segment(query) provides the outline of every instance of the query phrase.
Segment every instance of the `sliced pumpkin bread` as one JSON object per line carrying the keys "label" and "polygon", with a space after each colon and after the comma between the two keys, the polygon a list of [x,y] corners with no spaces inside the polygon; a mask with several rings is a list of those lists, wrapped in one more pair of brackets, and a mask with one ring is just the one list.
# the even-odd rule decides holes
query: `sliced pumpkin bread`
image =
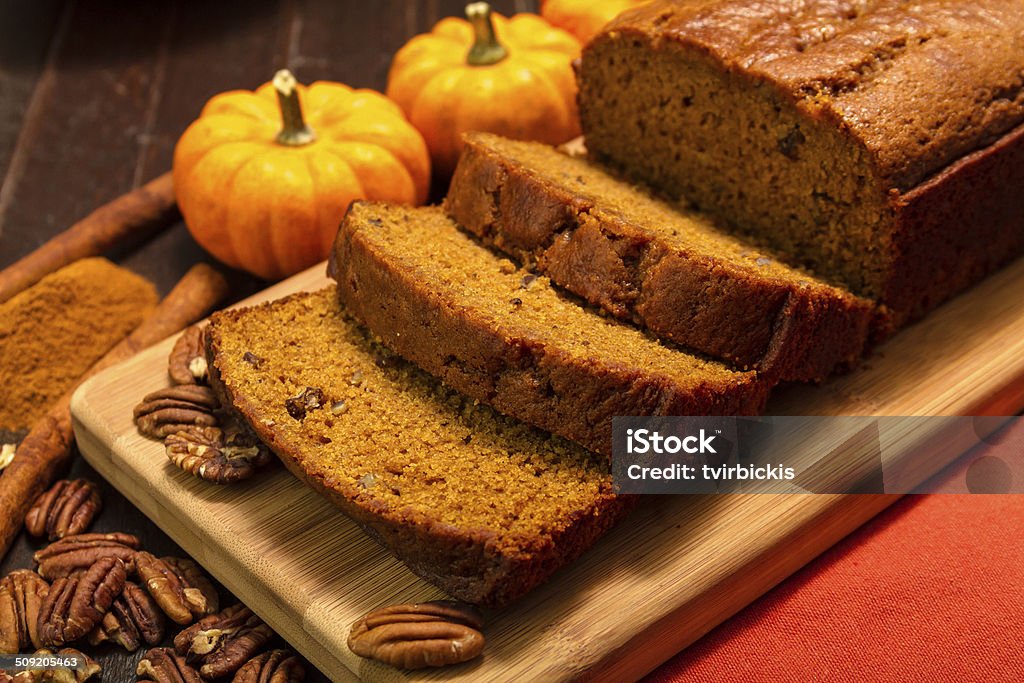
{"label": "sliced pumpkin bread", "polygon": [[462,392],[512,416],[579,443],[598,453],[611,454],[612,416],[647,415],[713,415],[754,414],[762,411],[770,386],[753,371],[737,371],[721,363],[667,346],[634,327],[599,314],[560,294],[545,277],[539,277],[498,256],[458,229],[440,207],[414,208],[372,203],[355,203],[343,222],[329,263],[329,273],[338,281],[338,293],[346,308],[376,334],[385,345]]}
{"label": "sliced pumpkin bread", "polygon": [[445,206],[455,221],[484,241],[537,268],[555,282],[615,316],[637,322],[664,338],[779,380],[817,381],[856,362],[865,350],[875,312],[873,303],[782,262],[779,257],[727,233],[706,216],[659,200],[587,159],[566,155],[549,146],[478,133],[467,136],[465,150],[457,168]]}
{"label": "sliced pumpkin bread", "polygon": [[340,306],[333,287],[245,309],[220,312],[212,317],[207,338],[211,381],[223,400],[282,459],[291,472],[320,492],[418,574],[460,600],[492,606],[502,605],[526,593],[583,552],[624,515],[630,500],[614,496],[607,460],[576,445],[495,413],[492,409],[460,395],[376,343]]}

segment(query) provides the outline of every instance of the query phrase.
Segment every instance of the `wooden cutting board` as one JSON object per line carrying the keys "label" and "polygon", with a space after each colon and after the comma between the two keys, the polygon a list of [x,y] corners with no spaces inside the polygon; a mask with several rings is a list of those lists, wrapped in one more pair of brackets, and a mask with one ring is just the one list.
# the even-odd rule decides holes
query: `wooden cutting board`
{"label": "wooden cutting board", "polygon": [[[72,407],[79,446],[92,466],[316,665],[335,680],[441,680],[494,681],[587,679],[617,681],[639,677],[706,633],[893,502],[894,496],[729,495],[646,498],[638,510],[576,563],[518,603],[488,616],[486,656],[474,662],[438,671],[406,673],[352,656],[345,644],[349,624],[370,609],[388,603],[434,599],[441,593],[409,572],[330,505],[279,468],[233,488],[210,485],[178,471],[166,460],[161,444],[139,437],[132,423],[132,408],[144,394],[166,385],[166,359],[172,339],[87,382],[75,395]],[[1013,415],[1024,406],[1024,261],[1019,261],[886,344],[857,372],[821,387],[793,386],[777,391],[768,414],[949,415]],[[295,291],[318,288],[326,284],[322,265],[267,290],[251,301],[270,300]]]}

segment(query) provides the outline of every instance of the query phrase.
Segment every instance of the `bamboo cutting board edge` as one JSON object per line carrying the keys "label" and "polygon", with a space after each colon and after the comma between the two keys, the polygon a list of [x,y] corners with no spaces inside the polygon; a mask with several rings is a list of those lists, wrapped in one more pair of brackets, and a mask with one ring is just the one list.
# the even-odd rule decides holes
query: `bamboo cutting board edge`
{"label": "bamboo cutting board edge", "polygon": [[[225,541],[207,529],[178,523],[177,513],[188,506],[193,483],[168,465],[158,444],[139,438],[131,426],[130,411],[143,387],[111,396],[126,377],[155,387],[163,385],[167,343],[88,383],[75,397],[76,426],[88,460],[185,548],[331,676],[341,679],[355,675],[376,680],[479,678],[500,672],[508,680],[538,674],[548,678],[584,677],[607,680],[643,674],[714,627],[892,502],[893,497],[815,497],[725,496],[699,501],[657,501],[638,511],[577,563],[516,605],[496,615],[487,633],[492,642],[481,664],[404,677],[383,667],[354,659],[334,630],[359,612],[332,599],[313,600],[298,610],[293,600],[270,594],[246,579],[272,584],[257,574],[266,567],[241,557],[218,558],[217,543]],[[1024,291],[1024,264],[1022,260],[899,336],[864,370],[820,388],[788,388],[772,403],[780,414],[811,405],[822,412],[843,411],[866,414],[1005,414],[1024,406],[1024,310],[1006,294]],[[327,283],[320,266],[256,296],[260,300]],[[141,480],[131,471],[139,460],[163,465],[147,471],[156,495],[135,493]],[[430,599],[431,586],[405,576],[396,592]],[[290,477],[282,485],[305,492],[301,499],[327,506]],[[670,601],[651,596],[661,581],[675,586]],[[733,545],[715,546],[713,535],[726,532]],[[896,367],[904,388],[894,392],[891,373]],[[378,594],[376,603],[356,602],[371,607],[390,599]],[[394,568],[395,560],[384,556],[382,566]],[[671,583],[681,575],[690,579],[683,585]],[[939,370],[920,359],[929,355]],[[361,549],[373,541],[359,536]],[[279,592],[289,592],[278,579]]]}

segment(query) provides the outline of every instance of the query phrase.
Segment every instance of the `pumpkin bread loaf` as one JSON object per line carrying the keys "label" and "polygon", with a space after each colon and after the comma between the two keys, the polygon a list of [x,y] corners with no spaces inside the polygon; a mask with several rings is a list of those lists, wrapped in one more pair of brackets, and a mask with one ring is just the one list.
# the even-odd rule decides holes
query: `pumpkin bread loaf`
{"label": "pumpkin bread loaf", "polygon": [[585,47],[578,72],[581,119],[589,151],[672,196],[681,196],[766,240],[798,261],[891,308],[894,326],[912,320],[1024,251],[1024,14],[1020,0],[891,0],[793,2],[789,0],[679,0],[655,2],[620,15]]}
{"label": "pumpkin bread loaf", "polygon": [[458,394],[381,347],[339,307],[333,287],[245,309],[221,312],[212,317],[206,343],[213,385],[224,400],[284,462],[294,474],[330,500],[418,574],[455,597],[473,603],[498,606],[522,595],[579,555],[624,515],[630,499],[614,496],[606,458],[510,419]]}
{"label": "pumpkin bread loaf", "polygon": [[729,235],[706,216],[666,204],[584,158],[570,157],[546,145],[508,140],[488,134],[470,134],[444,206],[453,219],[476,236],[525,262],[533,263],[555,282],[619,318],[633,319],[661,336],[717,358],[759,371],[764,377],[798,381],[821,380],[837,369],[855,364],[864,351],[875,309],[873,303],[782,263],[776,255]]}
{"label": "pumpkin bread loaf", "polygon": [[509,415],[579,443],[596,452],[611,455],[612,416],[647,415],[715,415],[754,414],[762,411],[770,386],[753,371],[735,371],[719,363],[667,347],[632,326],[602,316],[558,294],[545,277],[538,277],[495,255],[456,228],[439,206],[419,209],[361,202],[354,204],[343,223],[328,267],[345,307],[376,334],[385,345],[462,392]]}

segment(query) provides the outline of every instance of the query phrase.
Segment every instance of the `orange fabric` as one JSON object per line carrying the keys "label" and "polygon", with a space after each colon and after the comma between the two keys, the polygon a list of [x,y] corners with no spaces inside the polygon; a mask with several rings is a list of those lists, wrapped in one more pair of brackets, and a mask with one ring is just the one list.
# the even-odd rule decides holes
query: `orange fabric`
{"label": "orange fabric", "polygon": [[786,581],[651,674],[650,683],[685,681],[1024,681],[1024,495],[935,495],[907,496]]}

